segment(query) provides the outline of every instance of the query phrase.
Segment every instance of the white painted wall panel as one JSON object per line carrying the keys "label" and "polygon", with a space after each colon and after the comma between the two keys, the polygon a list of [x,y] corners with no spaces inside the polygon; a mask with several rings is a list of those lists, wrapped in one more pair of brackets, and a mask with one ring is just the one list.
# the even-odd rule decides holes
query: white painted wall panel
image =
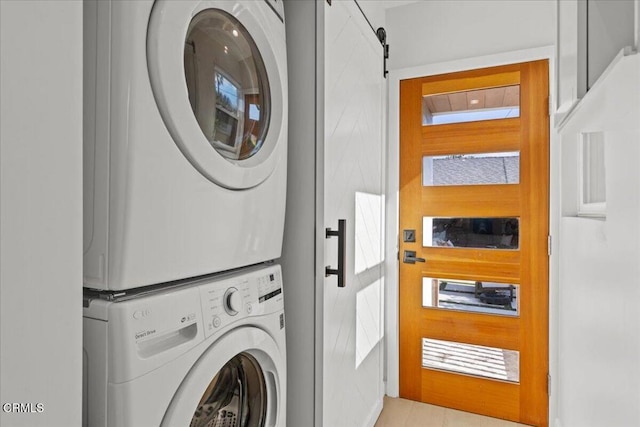
{"label": "white painted wall panel", "polygon": [[[0,393],[0,425],[9,427],[73,427],[81,424],[82,326],[82,10],[82,3],[77,1],[0,1],[1,24],[0,119],[1,144],[0,149]],[[15,413],[6,403],[21,403],[26,413]]]}
{"label": "white painted wall panel", "polygon": [[[640,125],[637,119],[640,115],[640,55],[618,58],[581,102],[561,129],[562,153],[562,192],[564,217],[561,224],[560,247],[559,336],[558,418],[564,427],[635,426],[640,425],[640,329],[640,221]],[[603,132],[605,146],[606,220],[574,217],[576,209],[571,206],[577,198],[576,160],[580,132]]]}

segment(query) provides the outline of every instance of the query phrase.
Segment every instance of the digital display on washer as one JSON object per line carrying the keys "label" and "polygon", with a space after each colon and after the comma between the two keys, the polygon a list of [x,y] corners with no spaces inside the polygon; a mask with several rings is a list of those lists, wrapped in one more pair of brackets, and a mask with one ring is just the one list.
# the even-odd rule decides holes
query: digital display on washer
{"label": "digital display on washer", "polygon": [[282,289],[281,284],[276,275],[272,273],[267,276],[260,277],[258,280],[259,298],[259,303],[262,303],[282,293]]}

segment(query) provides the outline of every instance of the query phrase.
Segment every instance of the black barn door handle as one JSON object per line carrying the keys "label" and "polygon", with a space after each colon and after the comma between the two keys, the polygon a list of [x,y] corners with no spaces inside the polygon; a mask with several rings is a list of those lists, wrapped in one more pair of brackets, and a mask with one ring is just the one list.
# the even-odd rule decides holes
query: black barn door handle
{"label": "black barn door handle", "polygon": [[345,246],[346,242],[346,219],[338,219],[338,230],[333,230],[330,228],[326,228],[326,233],[325,237],[328,238],[336,236],[338,237],[338,262],[337,269],[333,269],[329,266],[325,266],[325,277],[332,275],[336,275],[338,279],[338,287],[345,287],[345,276],[346,254]]}

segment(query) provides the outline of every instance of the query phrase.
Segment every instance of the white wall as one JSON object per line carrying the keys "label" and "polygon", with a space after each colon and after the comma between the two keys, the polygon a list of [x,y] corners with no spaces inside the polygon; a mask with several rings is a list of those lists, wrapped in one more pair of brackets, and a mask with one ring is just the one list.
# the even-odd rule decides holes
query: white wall
{"label": "white wall", "polygon": [[[68,427],[79,426],[81,421],[82,339],[81,335],[82,277],[82,3],[77,1],[0,1],[1,25],[1,98],[0,277],[0,404],[0,424],[9,427],[29,426]],[[28,413],[7,412],[7,403],[23,403]]]}
{"label": "white wall", "polygon": [[590,0],[588,4],[587,24],[588,28],[587,77],[587,83],[589,88],[593,86],[597,80],[620,50],[625,47],[635,47],[635,5],[633,0]]}
{"label": "white wall", "polygon": [[556,11],[556,0],[521,0],[515,1],[493,0],[424,0],[412,4],[387,10],[386,19],[387,30],[391,53],[389,69],[397,69],[518,50],[554,44],[556,31],[555,21]]}
{"label": "white wall", "polygon": [[588,2],[581,0],[563,0],[557,2],[558,16],[558,82],[556,119],[559,124],[563,119],[594,84],[615,56],[624,48],[637,49],[640,44],[640,0],[593,0]]}
{"label": "white wall", "polygon": [[558,19],[558,38],[557,45],[558,67],[558,85],[556,93],[557,117],[558,121],[573,108],[579,99],[583,97],[586,91],[586,3],[575,0],[558,1],[557,7]]}
{"label": "white wall", "polygon": [[[558,427],[640,426],[640,300],[640,170],[638,166],[640,157],[640,54],[618,58],[597,83],[585,96],[561,128],[563,217],[561,225],[561,255],[559,329]],[[605,144],[606,220],[575,217],[578,192],[577,165],[579,132],[604,132]]]}
{"label": "white wall", "polygon": [[374,0],[357,0],[357,2],[369,22],[374,29],[385,26],[385,19],[386,11],[385,7],[388,7],[388,1]]}

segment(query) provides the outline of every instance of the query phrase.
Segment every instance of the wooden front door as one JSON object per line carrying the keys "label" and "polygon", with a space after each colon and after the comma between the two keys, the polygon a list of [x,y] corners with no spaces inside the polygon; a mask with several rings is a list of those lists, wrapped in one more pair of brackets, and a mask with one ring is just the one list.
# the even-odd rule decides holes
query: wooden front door
{"label": "wooden front door", "polygon": [[400,83],[400,395],[405,398],[538,426],[548,426],[548,293],[549,173],[548,60],[406,80]]}

